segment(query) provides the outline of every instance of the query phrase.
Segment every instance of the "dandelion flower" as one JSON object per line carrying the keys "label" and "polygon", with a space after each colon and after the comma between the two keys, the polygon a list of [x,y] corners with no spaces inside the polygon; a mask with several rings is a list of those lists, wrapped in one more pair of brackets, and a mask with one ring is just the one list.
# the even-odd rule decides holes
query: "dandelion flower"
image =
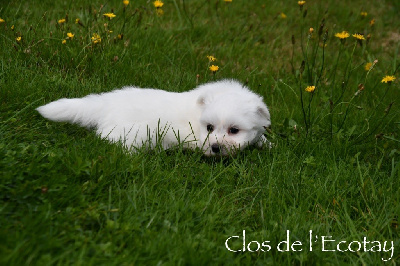
{"label": "dandelion flower", "polygon": [[129,4],[129,1],[127,0],[123,0],[123,3],[126,8]]}
{"label": "dandelion flower", "polygon": [[104,13],[103,16],[108,17],[110,19],[114,18],[115,17],[117,16],[113,13]]}
{"label": "dandelion flower", "polygon": [[162,2],[163,1],[157,0],[153,2],[154,7],[159,8],[160,8],[165,4]]}
{"label": "dandelion flower", "polygon": [[70,33],[67,33],[67,37],[70,39],[74,38],[74,34]]}
{"label": "dandelion flower", "polygon": [[4,23],[6,21],[4,19],[0,18],[0,23]]}
{"label": "dandelion flower", "polygon": [[62,24],[66,22],[66,19],[61,19],[57,21],[59,22],[57,23]]}
{"label": "dandelion flower", "polygon": [[212,62],[217,60],[214,56],[210,55],[206,57],[209,59],[209,62]]}
{"label": "dandelion flower", "polygon": [[20,36],[16,38],[16,41],[19,42],[22,40],[22,37]]}
{"label": "dandelion flower", "polygon": [[92,42],[95,44],[99,43],[101,42],[101,38],[99,34],[95,33],[94,32],[91,38]]}
{"label": "dandelion flower", "polygon": [[363,17],[365,17],[369,14],[368,13],[363,11],[364,12],[362,12],[359,14]]}
{"label": "dandelion flower", "polygon": [[384,83],[389,83],[389,84],[393,82],[396,78],[395,76],[388,76],[388,75],[384,77],[381,82]]}
{"label": "dandelion flower", "polygon": [[211,65],[209,68],[211,72],[212,71],[214,73],[216,73],[219,69],[219,67],[215,65]]}
{"label": "dandelion flower", "polygon": [[280,18],[285,19],[287,18],[287,15],[282,12],[281,14],[280,12]]}
{"label": "dandelion flower", "polygon": [[298,5],[301,6],[302,6],[307,2],[305,1],[298,1]]}
{"label": "dandelion flower", "polygon": [[314,31],[314,28],[310,27],[312,28],[309,28],[308,35],[308,39],[311,39],[312,36]]}
{"label": "dandelion flower", "polygon": [[12,32],[13,31],[14,31],[15,26],[13,24],[11,27]]}
{"label": "dandelion flower", "polygon": [[78,18],[76,18],[75,23],[80,25],[80,26],[84,27],[84,26],[80,19]]}
{"label": "dandelion flower", "polygon": [[307,92],[311,92],[310,93],[315,91],[316,87],[314,86],[309,86],[305,88],[306,93]]}
{"label": "dandelion flower", "polygon": [[373,63],[369,62],[367,63],[366,63],[365,67],[364,67],[366,71],[368,71],[372,69]]}
{"label": "dandelion flower", "polygon": [[364,35],[356,33],[356,34],[351,35],[358,40],[365,40]]}
{"label": "dandelion flower", "polygon": [[340,39],[343,40],[349,37],[350,35],[347,31],[343,31],[339,33],[334,34],[336,35],[334,36]]}
{"label": "dandelion flower", "polygon": [[62,39],[62,44],[66,44],[67,41],[64,39],[63,41]]}

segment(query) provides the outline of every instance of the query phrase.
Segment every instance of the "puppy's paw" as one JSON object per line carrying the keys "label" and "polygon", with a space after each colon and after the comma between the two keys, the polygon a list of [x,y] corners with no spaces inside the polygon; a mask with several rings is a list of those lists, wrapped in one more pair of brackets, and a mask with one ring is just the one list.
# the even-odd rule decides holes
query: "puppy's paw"
{"label": "puppy's paw", "polygon": [[262,148],[266,147],[271,148],[273,147],[273,144],[269,141],[267,139],[264,135],[262,135],[256,144],[256,145],[258,148]]}

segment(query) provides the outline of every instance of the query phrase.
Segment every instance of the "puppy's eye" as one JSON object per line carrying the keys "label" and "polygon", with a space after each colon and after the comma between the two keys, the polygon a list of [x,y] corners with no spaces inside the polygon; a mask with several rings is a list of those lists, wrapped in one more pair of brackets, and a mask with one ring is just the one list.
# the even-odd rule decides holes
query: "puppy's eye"
{"label": "puppy's eye", "polygon": [[229,128],[229,134],[237,134],[239,131],[239,129],[234,127],[230,127],[232,128]]}
{"label": "puppy's eye", "polygon": [[214,131],[214,126],[210,124],[208,124],[207,127],[207,131],[210,132],[210,133]]}

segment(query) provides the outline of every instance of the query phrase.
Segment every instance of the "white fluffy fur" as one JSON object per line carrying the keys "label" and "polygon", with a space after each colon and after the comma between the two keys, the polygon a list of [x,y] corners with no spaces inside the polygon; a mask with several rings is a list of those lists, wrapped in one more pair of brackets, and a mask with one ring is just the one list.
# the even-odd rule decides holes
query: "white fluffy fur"
{"label": "white fluffy fur", "polygon": [[54,121],[75,123],[88,128],[94,127],[99,135],[112,141],[123,141],[129,147],[140,147],[144,145],[149,148],[154,148],[158,141],[165,150],[182,142],[185,148],[201,148],[206,155],[225,155],[253,144],[262,145],[266,140],[263,134],[265,130],[270,124],[270,115],[267,107],[260,96],[252,92],[235,80],[223,80],[221,81],[204,84],[191,91],[179,93],[153,89],[144,89],[133,87],[126,87],[120,90],[99,94],[92,94],[82,98],[66,99],[61,99],[37,108],[40,114],[46,118]]}

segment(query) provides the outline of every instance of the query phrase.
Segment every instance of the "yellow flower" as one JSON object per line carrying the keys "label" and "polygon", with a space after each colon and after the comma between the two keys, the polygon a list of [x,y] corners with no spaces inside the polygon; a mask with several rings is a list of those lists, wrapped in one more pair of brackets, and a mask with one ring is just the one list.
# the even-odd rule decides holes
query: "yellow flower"
{"label": "yellow flower", "polygon": [[14,31],[15,26],[13,24],[11,27],[12,32],[13,31]]}
{"label": "yellow flower", "polygon": [[217,60],[214,56],[210,55],[206,57],[208,58],[210,62],[216,61]]}
{"label": "yellow flower", "polygon": [[67,33],[67,37],[70,39],[72,39],[74,36],[75,35],[71,33]]}
{"label": "yellow flower", "polygon": [[281,14],[280,12],[280,18],[285,19],[287,18],[287,15],[282,12]]}
{"label": "yellow flower", "polygon": [[215,65],[211,65],[209,68],[211,72],[212,71],[214,73],[216,73],[219,69],[219,67]]}
{"label": "yellow flower", "polygon": [[224,2],[229,3],[233,2],[231,1],[233,0],[224,0]]}
{"label": "yellow flower", "polygon": [[129,4],[129,1],[127,0],[123,0],[123,3],[126,8]]}
{"label": "yellow flower", "polygon": [[298,5],[301,6],[302,6],[307,2],[305,1],[298,1]]}
{"label": "yellow flower", "polygon": [[309,30],[309,34],[311,35],[314,31],[314,28],[311,27]]}
{"label": "yellow flower", "polygon": [[349,37],[350,35],[347,31],[343,31],[339,33],[334,34],[336,35],[334,36],[337,37],[342,40],[343,40]]}
{"label": "yellow flower", "polygon": [[364,12],[362,12],[359,14],[363,17],[365,17],[369,14],[368,13],[363,11]]}
{"label": "yellow flower", "polygon": [[75,23],[80,25],[80,26],[84,27],[84,26],[80,19],[78,18],[76,18]]}
{"label": "yellow flower", "polygon": [[94,44],[100,43],[101,42],[101,38],[99,34],[95,33],[94,32],[91,39]]}
{"label": "yellow flower", "polygon": [[123,34],[121,33],[122,34],[118,34],[118,36],[117,36],[119,40],[122,40],[123,38]]}
{"label": "yellow flower", "polygon": [[388,76],[388,75],[384,77],[381,82],[384,83],[389,83],[389,84],[395,80],[397,78],[394,76]]}
{"label": "yellow flower", "polygon": [[0,23],[4,23],[6,21],[4,19],[0,18]]}
{"label": "yellow flower", "polygon": [[106,13],[104,14],[103,15],[103,16],[108,17],[110,19],[114,18],[115,17],[117,16],[113,13]]}
{"label": "yellow flower", "polygon": [[62,24],[66,22],[66,19],[61,19],[57,21],[59,22],[57,23]]}
{"label": "yellow flower", "polygon": [[62,39],[62,44],[66,44],[67,41],[64,39],[63,41]]}
{"label": "yellow flower", "polygon": [[305,91],[310,92],[314,92],[316,88],[315,86],[309,86],[305,88]]}
{"label": "yellow flower", "polygon": [[22,40],[22,37],[20,36],[16,38],[16,41],[19,42]]}
{"label": "yellow flower", "polygon": [[369,22],[370,26],[373,26],[375,23],[375,19],[373,19]]}
{"label": "yellow flower", "polygon": [[358,40],[365,40],[364,35],[356,33],[356,34],[351,35]]}
{"label": "yellow flower", "polygon": [[161,8],[164,4],[162,1],[158,0],[157,0],[153,2],[153,5],[157,8]]}
{"label": "yellow flower", "polygon": [[367,63],[366,63],[365,67],[364,67],[366,71],[368,71],[372,68],[373,64],[374,63],[369,62]]}

